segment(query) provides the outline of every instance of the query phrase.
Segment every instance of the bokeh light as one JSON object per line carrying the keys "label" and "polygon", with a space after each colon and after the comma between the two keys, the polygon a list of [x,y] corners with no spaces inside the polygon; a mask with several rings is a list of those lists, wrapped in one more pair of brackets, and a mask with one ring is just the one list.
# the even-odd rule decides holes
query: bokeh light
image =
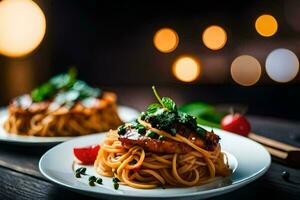
{"label": "bokeh light", "polygon": [[158,50],[164,53],[169,53],[173,51],[177,48],[179,42],[179,38],[177,32],[170,28],[162,28],[156,32],[153,39],[154,45]]}
{"label": "bokeh light", "polygon": [[37,4],[30,0],[4,0],[0,2],[0,53],[7,56],[12,57],[17,57],[25,55],[29,53],[35,49],[41,42],[45,34],[46,28],[46,21],[45,16],[43,12]]}
{"label": "bokeh light", "polygon": [[227,35],[225,31],[222,27],[214,25],[212,25],[205,29],[205,30],[202,35],[202,39],[206,47],[207,47],[212,50],[218,50],[224,47],[227,41]]}
{"label": "bokeh light", "polygon": [[259,16],[256,21],[255,24],[256,31],[261,35],[265,37],[269,37],[273,35],[277,32],[278,26],[278,24],[275,18],[271,15],[264,14],[264,15]]}
{"label": "bokeh light", "polygon": [[179,58],[178,58],[173,65],[172,69],[174,74],[176,78],[184,82],[192,82],[199,78],[200,74],[200,65],[198,61],[193,58],[189,56],[183,56]]}
{"label": "bokeh light", "polygon": [[234,81],[241,85],[246,86],[250,86],[255,84],[260,79],[261,73],[261,66],[257,59],[251,56],[247,55],[243,55],[239,56],[232,62],[231,67],[231,75]]}
{"label": "bokeh light", "polygon": [[288,82],[292,80],[297,76],[299,69],[299,61],[296,55],[291,51],[287,49],[281,48],[273,50],[267,57],[266,62],[266,71],[269,77],[275,81],[285,83],[283,82]]}

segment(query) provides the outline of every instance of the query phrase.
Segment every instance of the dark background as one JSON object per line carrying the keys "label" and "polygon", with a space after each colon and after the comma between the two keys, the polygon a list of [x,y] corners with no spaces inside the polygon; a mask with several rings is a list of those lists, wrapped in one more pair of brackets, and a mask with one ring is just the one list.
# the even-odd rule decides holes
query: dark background
{"label": "dark background", "polygon": [[[80,78],[95,86],[115,91],[126,89],[131,90],[150,90],[150,86],[154,84],[159,88],[163,88],[166,95],[171,95],[176,92],[175,99],[182,103],[199,100],[215,104],[241,104],[248,107],[248,113],[269,116],[279,117],[294,120],[300,120],[299,111],[300,93],[299,89],[300,81],[299,75],[291,82],[284,84],[275,83],[263,72],[261,79],[256,85],[249,87],[238,86],[230,77],[230,65],[234,58],[242,54],[248,54],[256,57],[264,69],[265,57],[275,48],[287,48],[300,55],[300,34],[290,26],[286,19],[287,9],[290,5],[300,10],[299,0],[275,0],[221,1],[194,1],[188,0],[176,2],[172,1],[117,1],[77,0],[73,1],[49,0],[36,0],[38,4],[45,13],[47,24],[46,34],[42,43],[36,50],[29,55],[21,58],[8,58],[0,55],[0,105],[5,106],[12,97],[28,92],[34,87],[46,80],[52,75],[66,71],[71,66],[77,66]],[[203,72],[198,82],[191,84],[186,84],[177,80],[171,73],[171,66],[175,59],[182,54],[187,54],[195,56],[201,60]],[[174,52],[167,54],[162,53],[156,50],[152,41],[154,33],[162,27],[170,27],[176,30],[180,39],[179,45]],[[211,24],[216,24],[224,27],[228,35],[227,45],[219,51],[212,51],[206,48],[201,41],[201,35],[204,29]],[[254,22],[258,16],[265,13],[274,15],[279,25],[279,30],[273,37],[264,38],[257,34],[254,28]],[[134,102],[135,96],[128,97],[123,94],[118,98],[123,105],[129,99]]]}

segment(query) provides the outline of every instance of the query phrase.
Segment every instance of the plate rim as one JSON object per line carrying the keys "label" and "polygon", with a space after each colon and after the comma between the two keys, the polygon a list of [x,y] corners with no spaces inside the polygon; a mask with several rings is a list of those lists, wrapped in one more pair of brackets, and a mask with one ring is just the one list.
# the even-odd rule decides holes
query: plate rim
{"label": "plate rim", "polygon": [[[131,198],[165,198],[163,199],[170,198],[182,198],[193,197],[201,195],[206,195],[202,198],[207,198],[220,195],[226,193],[233,191],[242,187],[256,180],[266,173],[270,167],[271,163],[271,156],[264,147],[260,144],[248,138],[243,137],[227,131],[221,130],[227,134],[233,134],[238,137],[245,139],[257,145],[266,153],[267,157],[267,165],[258,171],[243,179],[233,184],[224,186],[219,188],[215,188],[207,190],[201,191],[196,191],[188,193],[174,194],[161,195],[143,196],[138,194],[134,195],[123,193],[122,194],[118,193],[110,193],[99,191],[88,190],[83,188],[79,188],[59,181],[47,174],[44,170],[42,164],[46,158],[46,156],[56,149],[58,146],[65,145],[65,143],[71,143],[75,140],[79,140],[83,137],[89,137],[98,135],[105,134],[105,132],[97,134],[78,137],[62,143],[57,145],[53,147],[43,154],[39,161],[39,169],[43,176],[54,183],[58,185],[76,192],[83,193],[81,194],[96,196],[101,195],[117,197]],[[203,126],[206,128],[208,127]],[[239,166],[239,160],[238,163]]]}

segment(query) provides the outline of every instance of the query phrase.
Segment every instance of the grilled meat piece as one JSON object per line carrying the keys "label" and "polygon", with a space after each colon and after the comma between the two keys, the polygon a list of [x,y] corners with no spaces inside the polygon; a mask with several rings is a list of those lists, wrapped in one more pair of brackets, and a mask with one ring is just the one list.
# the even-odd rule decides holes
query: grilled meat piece
{"label": "grilled meat piece", "polygon": [[[125,134],[119,136],[119,140],[125,148],[129,148],[135,145],[142,146],[145,150],[157,153],[187,153],[193,150],[189,145],[166,138],[163,140],[148,137],[143,134],[139,133],[138,130],[131,127],[127,127]],[[219,137],[213,133],[207,133],[204,138],[200,138],[196,133],[191,133],[190,135],[184,134],[183,136],[185,137],[193,143],[201,148],[208,150],[214,150],[217,145],[219,141]],[[176,133],[179,134],[181,133]]]}

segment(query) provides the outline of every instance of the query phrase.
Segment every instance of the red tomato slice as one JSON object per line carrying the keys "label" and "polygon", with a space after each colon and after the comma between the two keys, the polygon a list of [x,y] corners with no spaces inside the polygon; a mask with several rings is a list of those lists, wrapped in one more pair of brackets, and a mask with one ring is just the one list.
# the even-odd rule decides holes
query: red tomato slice
{"label": "red tomato slice", "polygon": [[81,147],[77,147],[73,148],[73,152],[76,159],[80,161],[80,164],[89,165],[89,164],[93,164],[97,157],[98,152],[100,148],[100,145],[91,145],[93,146]]}

